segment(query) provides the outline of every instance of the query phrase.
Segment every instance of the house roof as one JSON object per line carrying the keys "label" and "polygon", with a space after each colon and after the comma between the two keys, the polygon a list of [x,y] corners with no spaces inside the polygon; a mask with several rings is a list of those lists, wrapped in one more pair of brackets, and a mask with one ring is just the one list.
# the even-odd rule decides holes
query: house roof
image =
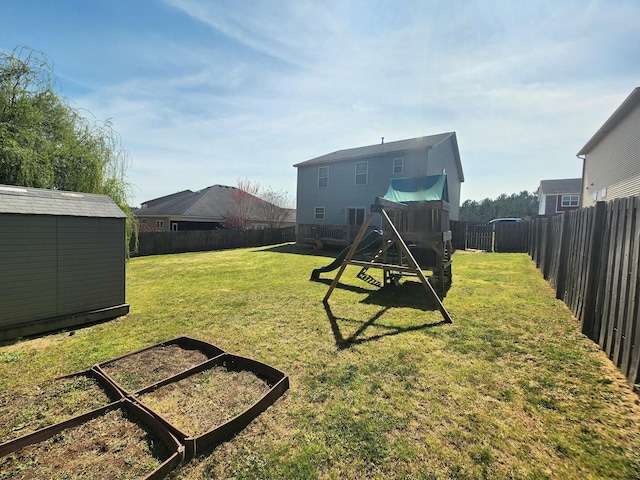
{"label": "house roof", "polygon": [[113,200],[106,195],[72,192],[5,185],[0,185],[0,213],[42,215],[72,216],[77,217],[126,218],[126,216]]}
{"label": "house roof", "polygon": [[592,151],[607,135],[611,131],[619,124],[636,108],[640,105],[640,87],[636,87],[631,93],[609,118],[592,137],[582,148],[577,154],[577,156],[586,155]]}
{"label": "house roof", "polygon": [[145,207],[152,207],[158,204],[163,203],[170,200],[185,196],[194,193],[190,190],[186,190],[178,192],[161,197],[143,202],[141,205]]}
{"label": "house roof", "polygon": [[294,167],[308,166],[338,162],[343,160],[375,156],[397,152],[431,148],[444,140],[452,137],[456,161],[461,182],[465,180],[464,179],[455,131],[440,134],[390,142],[366,146],[340,150],[311,159],[294,165]]}
{"label": "house roof", "polygon": [[229,212],[230,207],[233,203],[233,192],[239,190],[235,187],[218,185],[214,185],[195,192],[185,191],[176,196],[175,194],[145,202],[146,205],[152,205],[140,209],[135,212],[137,216],[182,216],[216,218],[220,219]]}
{"label": "house roof", "polygon": [[571,179],[563,179],[543,180],[540,182],[539,193],[541,195],[574,194],[580,194],[582,189],[582,178],[573,178]]}
{"label": "house roof", "polygon": [[449,202],[447,182],[447,176],[443,174],[441,175],[426,176],[406,178],[394,178],[390,180],[388,189],[383,198],[396,202],[402,203],[428,201],[438,201],[442,200]]}

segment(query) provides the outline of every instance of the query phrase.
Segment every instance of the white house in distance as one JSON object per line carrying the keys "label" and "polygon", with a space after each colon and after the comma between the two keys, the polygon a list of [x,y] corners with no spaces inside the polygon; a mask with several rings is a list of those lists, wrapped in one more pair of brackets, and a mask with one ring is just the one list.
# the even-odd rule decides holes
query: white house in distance
{"label": "white house in distance", "polygon": [[440,134],[377,144],[336,151],[294,165],[297,169],[297,231],[299,243],[314,243],[314,234],[322,228],[323,235],[336,240],[335,245],[346,245],[351,241],[363,223],[376,197],[385,195],[391,179],[439,175],[446,174],[450,207],[450,219],[458,220],[460,201],[460,187],[464,178],[455,131]]}
{"label": "white house in distance", "polygon": [[634,89],[626,99],[577,154],[583,161],[582,190],[582,207],[594,206],[597,201],[606,201],[640,194],[640,87]]}
{"label": "white house in distance", "polygon": [[562,212],[578,209],[580,205],[580,198],[582,181],[581,177],[580,178],[564,179],[542,180],[538,189],[538,202],[539,204],[538,215],[553,215]]}

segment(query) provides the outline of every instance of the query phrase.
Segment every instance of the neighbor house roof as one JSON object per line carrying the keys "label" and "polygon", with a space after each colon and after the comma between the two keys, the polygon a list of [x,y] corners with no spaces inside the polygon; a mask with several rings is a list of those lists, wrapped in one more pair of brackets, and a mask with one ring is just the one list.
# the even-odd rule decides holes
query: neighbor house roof
{"label": "neighbor house roof", "polygon": [[113,200],[106,195],[62,191],[16,186],[0,185],[0,213],[42,215],[51,215],[81,217],[126,218],[126,216]]}
{"label": "neighbor house roof", "polygon": [[449,201],[446,175],[440,175],[426,176],[406,178],[394,178],[390,180],[388,189],[384,196],[385,199],[400,203],[413,202],[436,201],[444,200],[445,202]]}
{"label": "neighbor house roof", "polygon": [[[135,212],[137,216],[179,216],[221,218],[229,212],[230,208],[233,204],[233,192],[238,191],[237,187],[218,185],[214,185],[195,192],[186,191],[152,200],[143,204],[143,207]],[[144,205],[153,205],[145,207]]]}
{"label": "neighbor house roof", "polygon": [[594,149],[607,135],[611,131],[627,117],[640,103],[640,87],[636,87],[631,93],[609,118],[592,137],[582,148],[578,153],[577,156],[586,155]]}
{"label": "neighbor house roof", "polygon": [[580,194],[582,189],[582,178],[573,178],[571,179],[565,179],[543,180],[540,182],[539,195],[545,195],[570,194]]}
{"label": "neighbor house roof", "polygon": [[424,148],[431,148],[449,137],[453,137],[454,152],[459,173],[460,180],[464,181],[463,172],[456,139],[455,132],[448,132],[439,134],[377,144],[366,146],[340,150],[311,159],[294,165],[294,167],[309,166],[317,164],[326,164],[351,159],[381,155],[391,153]]}

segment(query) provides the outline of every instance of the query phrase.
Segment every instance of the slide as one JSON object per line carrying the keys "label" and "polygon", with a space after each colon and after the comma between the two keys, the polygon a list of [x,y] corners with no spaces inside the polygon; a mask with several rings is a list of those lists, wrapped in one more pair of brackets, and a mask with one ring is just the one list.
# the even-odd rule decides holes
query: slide
{"label": "slide", "polygon": [[[352,244],[342,250],[335,259],[328,265],[313,270],[311,276],[311,280],[318,280],[320,273],[325,273],[337,269],[342,263],[352,246]],[[373,230],[363,237],[359,244],[355,254],[357,254],[376,246],[376,248],[382,237],[382,233],[377,230]]]}

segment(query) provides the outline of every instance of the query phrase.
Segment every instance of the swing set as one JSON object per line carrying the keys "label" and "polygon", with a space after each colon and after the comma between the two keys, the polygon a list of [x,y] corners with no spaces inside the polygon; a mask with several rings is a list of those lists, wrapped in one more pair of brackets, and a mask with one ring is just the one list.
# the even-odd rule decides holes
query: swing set
{"label": "swing set", "polygon": [[[441,175],[396,179],[391,179],[387,193],[382,197],[377,197],[344,259],[323,300],[326,304],[348,265],[354,265],[362,268],[356,277],[379,286],[399,285],[399,281],[402,276],[414,276],[418,278],[428,295],[435,303],[445,322],[452,324],[452,320],[441,300],[451,283],[452,276],[451,263],[452,246],[449,218],[449,207],[446,175]],[[382,243],[376,254],[369,261],[353,259],[358,246],[365,235],[376,214],[381,215]],[[367,270],[372,269],[383,269],[383,283],[373,281]],[[422,270],[430,270],[434,273],[429,280]]]}

